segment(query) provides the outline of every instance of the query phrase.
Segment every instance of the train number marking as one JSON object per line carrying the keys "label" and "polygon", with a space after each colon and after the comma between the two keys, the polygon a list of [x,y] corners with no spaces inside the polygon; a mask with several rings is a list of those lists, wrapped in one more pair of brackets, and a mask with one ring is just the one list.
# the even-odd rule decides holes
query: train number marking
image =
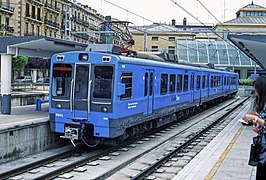
{"label": "train number marking", "polygon": [[62,117],[63,119],[63,114],[59,113],[56,113],[55,116],[58,117]]}

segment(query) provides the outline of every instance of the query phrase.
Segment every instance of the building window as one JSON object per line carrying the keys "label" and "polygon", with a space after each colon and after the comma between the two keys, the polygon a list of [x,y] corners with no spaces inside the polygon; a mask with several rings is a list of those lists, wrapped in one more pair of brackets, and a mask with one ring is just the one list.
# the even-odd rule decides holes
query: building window
{"label": "building window", "polygon": [[41,8],[38,8],[37,11],[37,19],[40,20],[41,20]]}
{"label": "building window", "polygon": [[40,36],[40,26],[37,26],[37,36]]}
{"label": "building window", "polygon": [[158,41],[158,37],[152,37],[152,41]]}
{"label": "building window", "polygon": [[168,40],[171,41],[175,41],[175,37],[169,37]]}
{"label": "building window", "polygon": [[159,46],[152,46],[152,52],[157,52],[159,50],[158,47]]}
{"label": "building window", "polygon": [[54,33],[54,38],[58,37],[57,36],[57,33],[55,31]]}
{"label": "building window", "polygon": [[32,6],[31,17],[35,19],[35,6]]}
{"label": "building window", "polygon": [[160,94],[166,94],[167,93],[168,81],[168,74],[162,74],[161,77],[161,85]]}
{"label": "building window", "polygon": [[175,54],[175,46],[169,46],[168,49],[168,53],[171,54]]}
{"label": "building window", "polygon": [[28,27],[28,23],[26,21],[25,26],[25,34],[28,34],[28,30],[29,32]]}
{"label": "building window", "polygon": [[29,7],[30,7],[28,3],[26,3],[26,17],[29,17],[30,15],[29,11]]}
{"label": "building window", "polygon": [[6,28],[9,26],[9,17],[6,17],[5,21],[6,20],[5,22]]}
{"label": "building window", "polygon": [[133,74],[134,73],[130,72],[125,73],[125,72],[121,74],[121,83],[124,84],[125,84],[125,94],[121,95],[120,97],[121,101],[123,99],[130,99],[132,96],[132,80]]}
{"label": "building window", "polygon": [[34,34],[34,24],[31,24],[31,30],[33,36]]}

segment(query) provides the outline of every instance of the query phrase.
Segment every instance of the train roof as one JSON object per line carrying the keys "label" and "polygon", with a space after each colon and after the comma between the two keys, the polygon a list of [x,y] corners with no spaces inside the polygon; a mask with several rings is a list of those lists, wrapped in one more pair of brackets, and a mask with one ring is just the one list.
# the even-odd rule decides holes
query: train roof
{"label": "train roof", "polygon": [[213,64],[190,63],[188,61],[182,60],[177,59],[177,56],[170,56],[169,54],[160,52],[140,52],[137,54],[132,55],[134,56],[123,55],[117,46],[108,44],[99,44],[101,45],[95,44],[93,44],[88,46],[86,50],[81,52],[82,51],[65,52],[68,53],[84,53],[84,52],[106,56],[106,55],[111,56],[119,60],[119,62],[134,64],[142,65],[146,65],[169,68],[173,68],[189,69],[197,71],[203,70],[206,71],[213,72],[236,74],[225,69],[216,69]]}
{"label": "train roof", "polygon": [[150,65],[160,67],[170,68],[174,68],[189,69],[197,71],[203,70],[206,71],[213,72],[218,73],[216,72],[223,73],[230,73],[235,74],[232,72],[225,71],[218,69],[214,69],[207,67],[209,66],[204,66],[194,65],[194,66],[189,64],[171,63],[172,62],[154,60],[152,59],[144,59],[140,58],[128,57],[120,55],[119,56],[119,61],[125,63],[135,64],[142,65]]}

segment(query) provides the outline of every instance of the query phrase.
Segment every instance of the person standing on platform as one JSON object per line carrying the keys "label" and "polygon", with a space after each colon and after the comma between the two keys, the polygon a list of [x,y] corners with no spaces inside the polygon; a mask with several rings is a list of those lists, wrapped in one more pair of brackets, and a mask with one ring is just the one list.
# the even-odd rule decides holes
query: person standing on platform
{"label": "person standing on platform", "polygon": [[[254,114],[245,114],[243,119],[247,122],[248,122],[252,121],[255,126],[254,131],[259,134],[264,136],[266,139],[266,122],[265,124],[266,116],[266,76],[261,76],[257,78],[254,86],[256,99],[255,112]],[[266,180],[266,148],[264,148],[261,153],[260,156],[260,163],[257,167],[256,180]]]}

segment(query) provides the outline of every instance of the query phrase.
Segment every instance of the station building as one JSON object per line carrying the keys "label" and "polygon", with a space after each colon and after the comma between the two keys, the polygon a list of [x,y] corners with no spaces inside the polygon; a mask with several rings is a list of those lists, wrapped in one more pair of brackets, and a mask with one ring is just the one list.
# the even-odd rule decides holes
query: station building
{"label": "station building", "polygon": [[210,63],[215,64],[216,67],[227,68],[239,73],[241,78],[246,78],[250,76],[250,74],[257,73],[263,73],[260,67],[241,51],[232,44],[227,38],[227,34],[262,34],[266,35],[266,8],[252,3],[240,9],[236,13],[236,18],[222,23],[215,24],[194,24],[188,23],[185,17],[182,23],[176,24],[176,20],[172,20],[171,24],[154,24],[146,26],[141,26],[137,27],[138,30],[131,31],[136,42],[133,48],[136,50],[145,51],[158,51],[177,54],[179,59],[195,63]]}

